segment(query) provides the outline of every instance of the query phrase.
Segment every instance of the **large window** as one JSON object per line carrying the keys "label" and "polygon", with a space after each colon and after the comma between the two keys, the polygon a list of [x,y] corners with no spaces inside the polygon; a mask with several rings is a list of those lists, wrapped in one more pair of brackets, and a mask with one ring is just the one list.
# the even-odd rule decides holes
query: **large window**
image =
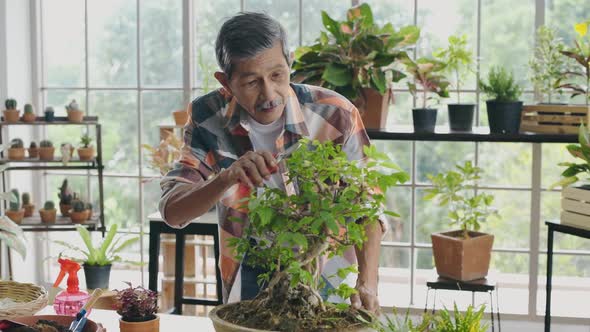
{"label": "large window", "polygon": [[[62,105],[75,98],[90,115],[99,115],[103,128],[103,148],[105,164],[105,209],[107,226],[115,222],[131,233],[149,232],[145,216],[156,210],[159,191],[156,173],[146,167],[141,145],[158,143],[158,125],[172,122],[171,111],[184,107],[191,99],[219,86],[212,75],[217,68],[213,50],[215,36],[223,20],[241,10],[264,10],[282,22],[290,35],[289,45],[293,51],[298,45],[311,43],[319,34],[321,27],[320,10],[327,10],[331,16],[341,19],[352,1],[288,0],[107,0],[41,0],[40,24],[43,38],[39,57],[43,59],[39,91],[42,107],[52,104],[60,115],[66,114]],[[429,234],[448,228],[440,208],[422,200],[428,181],[427,175],[448,170],[464,160],[472,160],[487,171],[481,189],[495,194],[503,219],[485,228],[496,236],[491,275],[500,283],[500,309],[505,312],[534,316],[544,308],[544,280],[546,233],[543,221],[559,216],[559,192],[546,190],[561,173],[556,162],[568,160],[563,145],[375,141],[380,148],[393,154],[400,165],[411,173],[411,182],[390,192],[390,204],[402,217],[391,221],[391,231],[384,239],[381,261],[381,303],[387,306],[423,306],[426,295],[425,280],[434,275]],[[507,0],[370,0],[378,23],[391,22],[397,27],[414,23],[422,27],[422,36],[414,55],[425,56],[445,44],[449,35],[466,34],[479,61],[480,74],[471,75],[464,86],[462,99],[478,104],[478,124],[487,125],[484,97],[477,89],[477,78],[486,75],[492,65],[502,65],[513,71],[525,88],[524,101],[531,102],[535,93],[529,83],[527,64],[533,50],[535,28],[545,23],[557,29],[566,42],[571,42],[574,23],[588,18],[583,16],[590,11],[590,3],[584,0],[511,1]],[[590,292],[590,242],[557,236],[554,287],[554,315],[590,317],[584,307],[569,300],[573,285],[581,302]],[[75,190],[89,192],[96,201],[96,173],[87,181],[84,174],[51,172],[46,175],[46,196],[56,199],[56,189],[64,176],[71,177]],[[395,86],[396,102],[391,108],[390,125],[411,123],[410,109],[415,102],[403,83]],[[81,132],[68,128],[45,133],[56,142],[77,142]],[[130,258],[147,261],[147,241],[127,253]],[[120,266],[115,281],[130,278],[127,273],[139,273],[145,278],[145,271]],[[449,305],[452,300],[468,303],[472,298],[443,293],[442,301]],[[447,125],[446,107],[442,104],[438,125]],[[50,239],[67,236],[52,233]],[[450,102],[457,98],[453,93]]]}

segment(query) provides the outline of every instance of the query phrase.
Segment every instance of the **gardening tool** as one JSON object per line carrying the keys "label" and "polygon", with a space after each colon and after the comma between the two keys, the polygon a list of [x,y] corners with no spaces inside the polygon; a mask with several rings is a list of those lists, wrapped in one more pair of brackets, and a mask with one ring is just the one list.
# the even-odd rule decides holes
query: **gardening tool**
{"label": "gardening tool", "polygon": [[95,289],[92,294],[90,298],[78,313],[77,312],[76,317],[72,322],[69,328],[68,332],[82,332],[83,329],[87,321],[87,317],[89,313],[93,306],[102,294],[104,290],[100,289]]}
{"label": "gardening tool", "polygon": [[81,266],[76,262],[68,259],[64,259],[60,257],[58,261],[60,265],[60,272],[56,280],[50,293],[50,297],[58,291],[59,291],[59,285],[67,273],[68,276],[67,281],[67,289],[56,295],[53,304],[54,310],[59,315],[75,316],[78,312],[87,302],[90,297],[88,293],[79,290],[79,283],[77,273]]}

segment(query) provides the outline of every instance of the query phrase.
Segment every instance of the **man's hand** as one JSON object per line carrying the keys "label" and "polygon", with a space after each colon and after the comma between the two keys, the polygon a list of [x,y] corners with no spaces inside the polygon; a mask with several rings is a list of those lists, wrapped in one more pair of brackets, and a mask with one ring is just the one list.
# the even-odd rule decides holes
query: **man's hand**
{"label": "man's hand", "polygon": [[377,288],[377,284],[371,285],[358,280],[356,286],[357,293],[351,296],[351,304],[353,308],[358,309],[363,308],[367,310],[376,314],[379,314],[379,310],[380,308],[379,304]]}
{"label": "man's hand", "polygon": [[255,151],[249,151],[232,164],[226,171],[222,173],[227,179],[231,185],[240,182],[252,188],[261,186],[264,180],[270,179],[270,174],[277,170],[277,164],[275,159],[271,153],[267,151],[253,152]]}

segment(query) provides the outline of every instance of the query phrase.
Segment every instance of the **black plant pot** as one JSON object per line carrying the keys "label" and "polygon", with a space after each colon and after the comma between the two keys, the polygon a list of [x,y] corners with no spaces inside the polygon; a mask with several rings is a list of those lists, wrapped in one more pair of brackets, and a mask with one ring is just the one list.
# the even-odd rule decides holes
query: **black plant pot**
{"label": "black plant pot", "polygon": [[45,115],[45,121],[48,122],[53,122],[54,120],[54,112],[47,112],[46,110]]}
{"label": "black plant pot", "polygon": [[523,102],[519,101],[513,102],[486,101],[488,118],[490,130],[491,133],[508,134],[517,134],[519,131],[521,119],[521,114],[523,106]]}
{"label": "black plant pot", "polygon": [[471,131],[472,129],[474,116],[475,104],[448,104],[449,119],[450,131]]}
{"label": "black plant pot", "polygon": [[437,109],[433,109],[427,108],[426,109],[420,108],[413,108],[412,111],[413,118],[414,132],[420,132],[433,133],[435,129],[437,114]]}
{"label": "black plant pot", "polygon": [[99,265],[91,265],[83,264],[84,271],[86,280],[87,289],[99,289],[97,288],[107,289],[109,288],[109,284],[111,265],[97,266]]}

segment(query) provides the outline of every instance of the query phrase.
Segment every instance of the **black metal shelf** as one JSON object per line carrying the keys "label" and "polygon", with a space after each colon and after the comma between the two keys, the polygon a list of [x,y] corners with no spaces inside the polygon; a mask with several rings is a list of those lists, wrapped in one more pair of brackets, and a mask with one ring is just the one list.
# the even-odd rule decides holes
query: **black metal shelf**
{"label": "black metal shelf", "polygon": [[65,230],[75,230],[77,225],[81,225],[84,226],[90,230],[99,230],[100,216],[93,216],[93,218],[82,223],[73,223],[70,218],[71,217],[56,216],[56,220],[55,223],[42,223],[40,216],[36,215],[38,216],[27,217],[23,219],[19,225],[23,231],[30,232],[64,231]]}
{"label": "black metal shelf", "polygon": [[21,120],[15,123],[8,123],[4,121],[4,117],[0,117],[0,126],[7,126],[30,125],[39,125],[43,126],[50,125],[57,125],[61,126],[66,125],[98,125],[98,116],[84,116],[83,121],[84,122],[78,123],[68,121],[68,118],[64,116],[58,116],[54,117],[54,121],[50,122],[45,121],[45,117],[41,116],[37,116],[34,122],[25,122]]}

